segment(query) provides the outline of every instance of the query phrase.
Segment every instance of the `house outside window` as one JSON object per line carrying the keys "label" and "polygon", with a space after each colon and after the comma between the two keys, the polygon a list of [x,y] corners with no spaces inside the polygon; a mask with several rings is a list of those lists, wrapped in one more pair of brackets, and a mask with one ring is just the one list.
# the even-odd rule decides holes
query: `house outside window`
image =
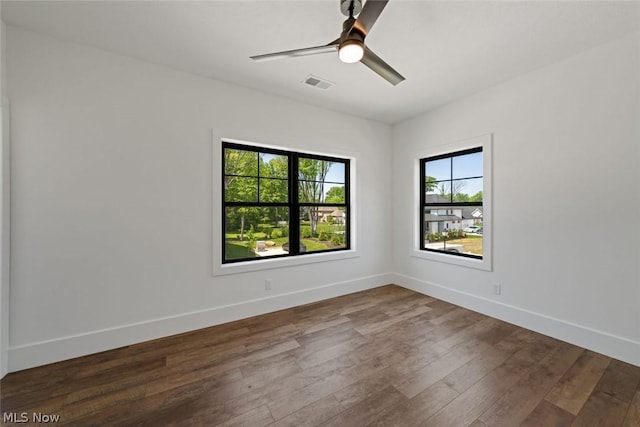
{"label": "house outside window", "polygon": [[342,251],[350,249],[349,201],[350,197],[350,159],[298,152],[222,141],[222,202],[223,216],[222,263],[300,256],[315,253]]}

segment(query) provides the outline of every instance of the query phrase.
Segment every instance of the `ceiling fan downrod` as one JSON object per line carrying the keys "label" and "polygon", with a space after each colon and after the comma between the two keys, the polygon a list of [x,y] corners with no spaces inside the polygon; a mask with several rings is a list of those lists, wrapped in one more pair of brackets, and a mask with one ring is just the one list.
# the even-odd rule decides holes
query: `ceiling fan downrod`
{"label": "ceiling fan downrod", "polygon": [[362,9],[362,0],[340,0],[340,7],[342,14],[348,17],[352,17],[359,14]]}

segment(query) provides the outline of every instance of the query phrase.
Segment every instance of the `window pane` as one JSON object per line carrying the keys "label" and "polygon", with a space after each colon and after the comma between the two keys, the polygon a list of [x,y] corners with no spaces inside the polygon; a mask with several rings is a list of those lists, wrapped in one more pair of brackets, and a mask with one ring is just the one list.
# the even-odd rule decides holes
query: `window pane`
{"label": "window pane", "polygon": [[286,203],[288,200],[288,181],[280,179],[266,179],[262,178],[260,181],[260,202],[275,202]]}
{"label": "window pane", "polygon": [[329,162],[329,169],[327,173],[325,181],[333,183],[344,184],[345,182],[345,164],[341,162]]}
{"label": "window pane", "polygon": [[260,153],[261,162],[260,177],[269,177],[287,179],[288,175],[288,160],[287,156],[269,154],[267,153]]}
{"label": "window pane", "polygon": [[346,210],[333,207],[317,206],[311,207],[301,207],[301,213],[302,217],[300,223],[301,252],[311,252],[343,248],[346,248],[346,234],[347,214]]}
{"label": "window pane", "polygon": [[299,181],[298,186],[298,198],[299,202],[304,203],[324,203],[325,186],[326,184],[324,182],[312,181]]}
{"label": "window pane", "polygon": [[483,178],[470,179],[456,180],[452,181],[451,186],[453,189],[453,202],[481,202],[482,200]]}
{"label": "window pane", "polygon": [[324,202],[334,204],[345,204],[345,186],[337,184],[329,184],[325,186]]}
{"label": "window pane", "polygon": [[425,194],[439,194],[439,190],[440,184],[435,178],[431,176],[425,175],[424,180],[424,184]]}
{"label": "window pane", "polygon": [[444,159],[434,160],[425,162],[425,177],[431,177],[435,181],[446,181],[451,179],[451,158],[446,158]]}
{"label": "window pane", "polygon": [[271,207],[267,208],[255,206],[256,207],[227,207],[225,214],[225,260],[255,258],[282,255],[287,253],[283,246],[288,246],[289,224],[289,209],[285,207]]}
{"label": "window pane", "polygon": [[450,203],[451,201],[448,195],[444,196],[439,193],[439,191],[435,194],[426,194],[425,197],[425,202],[426,204],[437,203]]}
{"label": "window pane", "polygon": [[[436,189],[434,192],[437,197],[431,197],[435,202],[444,203],[452,203],[452,197],[451,193],[452,183],[451,181],[445,181],[443,182],[438,182]],[[428,200],[427,203],[431,203]]]}
{"label": "window pane", "polygon": [[453,253],[464,254],[481,258],[483,253],[482,220],[481,215],[474,217],[473,213],[481,212],[481,208],[469,207],[426,207],[424,211],[424,233],[423,237],[425,249]]}
{"label": "window pane", "polygon": [[[306,158],[299,158],[299,170],[298,201],[304,203],[324,203],[330,189],[338,184],[344,187],[345,179],[345,167],[344,163]],[[332,194],[334,200],[336,195]],[[326,203],[337,203],[335,201]]]}
{"label": "window pane", "polygon": [[226,188],[225,193],[225,201],[230,202],[257,202],[258,186],[258,178],[250,178],[234,176],[226,176],[225,179]]}
{"label": "window pane", "polygon": [[225,175],[258,176],[258,153],[249,151],[232,149],[224,149],[224,157]]}
{"label": "window pane", "polygon": [[452,157],[453,173],[452,179],[475,177],[479,177],[483,176],[482,152],[478,152],[460,156]]}

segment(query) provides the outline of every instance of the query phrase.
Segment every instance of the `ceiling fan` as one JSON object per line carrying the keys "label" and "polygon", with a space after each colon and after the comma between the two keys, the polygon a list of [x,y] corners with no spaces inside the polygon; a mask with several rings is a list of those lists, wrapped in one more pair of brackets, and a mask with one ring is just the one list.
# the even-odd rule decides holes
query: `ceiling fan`
{"label": "ceiling fan", "polygon": [[329,53],[337,51],[341,61],[348,63],[354,63],[359,61],[395,86],[404,80],[404,77],[369,49],[364,42],[366,37],[387,4],[389,0],[367,0],[363,8],[361,0],[341,0],[341,10],[344,15],[349,17],[343,22],[343,30],[340,37],[325,45],[259,55],[251,56],[252,60],[259,61]]}

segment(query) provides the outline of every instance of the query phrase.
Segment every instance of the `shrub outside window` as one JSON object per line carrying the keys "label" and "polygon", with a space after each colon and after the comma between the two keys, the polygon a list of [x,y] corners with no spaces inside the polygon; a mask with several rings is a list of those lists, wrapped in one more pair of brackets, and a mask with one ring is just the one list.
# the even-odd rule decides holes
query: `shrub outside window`
{"label": "shrub outside window", "polygon": [[223,153],[223,238],[222,263],[228,263],[278,257],[288,257],[315,253],[345,250],[350,248],[349,222],[349,160],[340,158],[234,143],[223,141],[222,147]]}

